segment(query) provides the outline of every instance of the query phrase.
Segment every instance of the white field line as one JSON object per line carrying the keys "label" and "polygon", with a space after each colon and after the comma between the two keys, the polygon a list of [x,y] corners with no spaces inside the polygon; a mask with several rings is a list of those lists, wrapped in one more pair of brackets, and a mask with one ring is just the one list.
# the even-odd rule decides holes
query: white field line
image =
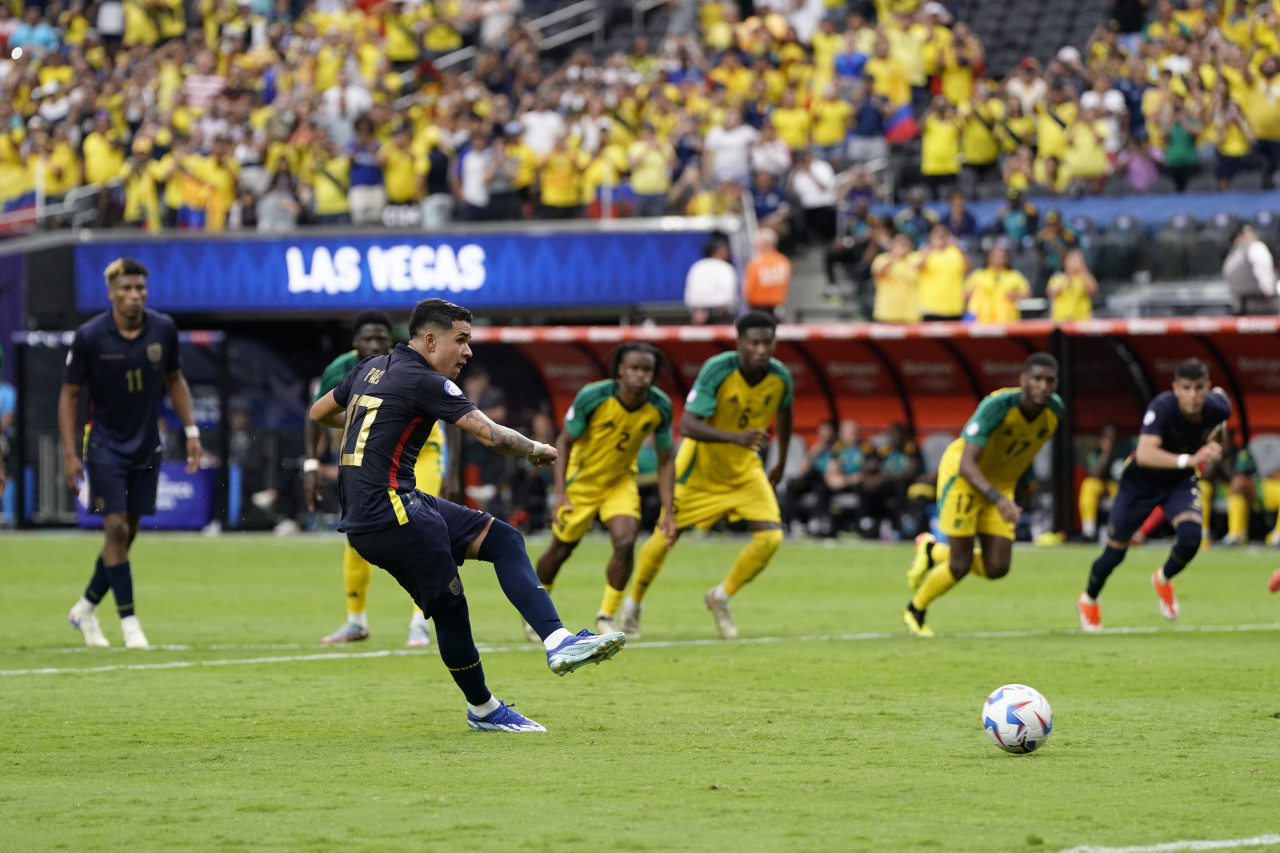
{"label": "white field line", "polygon": [[[183,660],[152,663],[117,664],[92,667],[49,667],[26,669],[0,670],[0,677],[172,669],[212,666],[226,666],[410,656],[434,650],[397,649],[362,652],[313,652],[305,654],[214,660]],[[803,642],[853,642],[905,638],[903,632],[870,632],[864,633],[745,638],[729,642],[717,639],[630,642],[632,648],[685,648],[710,646],[755,645]],[[1189,626],[1170,628],[1144,627],[1107,629],[1102,633],[1117,635],[1134,634],[1177,633],[1255,632],[1280,630],[1280,623]],[[964,632],[938,635],[955,639],[1010,639],[1062,635],[1084,635],[1079,629],[1061,630],[1033,629],[1001,632]],[[207,651],[272,650],[281,651],[311,649],[316,646],[299,644],[259,645],[216,644],[208,646],[168,645],[151,646],[151,651]],[[99,654],[129,654],[132,658],[138,654],[120,649],[104,652],[84,647],[44,650],[34,649],[4,649],[4,653],[45,654],[92,653]],[[536,647],[528,642],[516,645],[477,645],[482,654],[535,651]]]}
{"label": "white field line", "polygon": [[1280,835],[1270,834],[1250,838],[1219,840],[1178,841],[1145,846],[1115,847],[1081,846],[1070,848],[1059,853],[1176,853],[1180,851],[1206,851],[1245,847],[1252,847],[1270,844],[1280,844]]}

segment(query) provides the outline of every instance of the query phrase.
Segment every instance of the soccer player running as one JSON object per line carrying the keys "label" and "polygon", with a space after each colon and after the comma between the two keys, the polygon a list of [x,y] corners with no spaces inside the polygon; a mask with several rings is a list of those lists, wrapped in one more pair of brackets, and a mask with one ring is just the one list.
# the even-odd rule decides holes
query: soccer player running
{"label": "soccer player running", "polygon": [[474,730],[521,732],[546,730],[493,697],[487,687],[473,636],[458,567],[469,557],[492,563],[504,594],[543,640],[550,669],[560,675],[613,657],[627,641],[622,633],[596,635],[584,630],[575,636],[564,628],[546,591],[539,584],[518,530],[490,515],[428,495],[415,488],[414,464],[437,420],[455,424],[501,454],[527,457],[534,465],[554,465],[558,455],[555,447],[534,441],[489,419],[468,400],[454,381],[471,356],[471,311],[441,299],[428,299],[416,304],[409,321],[410,342],[363,361],[336,387],[311,406],[310,417],[323,426],[344,428],[339,448],[339,490],[342,514],[340,527],[361,557],[389,572],[435,624],[440,656],[467,700],[467,723]]}
{"label": "soccer player running", "polygon": [[559,457],[568,459],[568,465],[554,467],[555,491],[552,510],[552,543],[537,562],[537,575],[549,593],[557,574],[598,515],[608,530],[613,550],[606,569],[606,584],[596,620],[596,630],[604,634],[617,630],[613,620],[633,571],[634,549],[642,509],[636,477],[636,459],[647,436],[653,435],[658,458],[658,488],[662,509],[660,529],[668,539],[676,538],[673,507],[675,479],[671,429],[673,414],[670,398],[654,384],[662,363],[660,353],[649,343],[631,342],[618,346],[610,362],[610,379],[587,384],[575,397],[555,446]]}
{"label": "soccer player running", "polygon": [[1193,358],[1178,363],[1171,391],[1163,391],[1152,400],[1144,415],[1136,449],[1123,470],[1118,491],[1109,514],[1108,541],[1102,554],[1093,562],[1085,591],[1077,599],[1082,630],[1093,632],[1102,630],[1100,608],[1097,600],[1110,574],[1124,559],[1133,534],[1156,506],[1161,508],[1175,530],[1175,542],[1165,563],[1151,576],[1162,617],[1175,621],[1180,611],[1171,580],[1186,567],[1200,548],[1202,532],[1202,499],[1195,472],[1204,464],[1216,463],[1222,456],[1223,446],[1212,438],[1215,430],[1231,416],[1231,403],[1221,388],[1210,389],[1208,367],[1202,360]]}
{"label": "soccer player running", "polygon": [[937,481],[939,530],[948,536],[949,545],[940,544],[929,532],[917,537],[916,557],[907,574],[908,585],[916,593],[901,613],[908,631],[917,637],[934,637],[934,631],[926,625],[926,611],[931,604],[971,573],[994,580],[1006,576],[1010,569],[1015,526],[1022,509],[1014,502],[1014,490],[1039,451],[1054,433],[1065,411],[1062,399],[1055,393],[1058,381],[1058,363],[1049,353],[1034,353],[1023,365],[1019,387],[996,390],[985,398],[963,428],[962,435],[949,445],[940,462]]}
{"label": "soccer player running", "polygon": [[[192,412],[190,389],[180,369],[177,329],[171,317],[145,308],[149,270],[135,259],[119,258],[104,269],[110,309],[77,328],[66,363],[58,405],[58,424],[64,455],[65,481],[70,490],[78,493],[80,477],[87,475],[90,510],[103,516],[105,541],[84,594],[68,613],[68,621],[83,634],[87,646],[108,647],[95,610],[109,588],[114,594],[126,649],[145,649],[149,644],[136,615],[129,551],[136,536],[140,516],[155,514],[162,446],[157,428],[161,402],[166,392],[186,434],[187,474],[197,471],[202,450]],[[80,393],[87,385],[90,418],[83,433],[83,463],[76,429]]]}
{"label": "soccer player running", "polygon": [[[677,452],[673,523],[664,520],[641,548],[635,582],[619,613],[620,628],[630,637],[638,637],[641,602],[682,531],[690,527],[708,527],[725,517],[746,520],[752,535],[722,583],[707,591],[704,600],[723,639],[737,639],[738,632],[729,610],[729,599],[765,568],[783,540],[780,511],[775,489],[782,476],[792,431],[792,378],[786,366],[775,358],[777,320],[770,314],[756,310],[737,318],[737,350],[716,355],[705,362],[687,399],[680,427],[683,440]],[[778,460],[766,476],[760,455],[768,443],[768,428],[776,413]]]}
{"label": "soccer player running", "polygon": [[[386,354],[392,347],[392,325],[387,313],[368,309],[357,316],[353,324],[353,349],[335,358],[323,372],[313,399],[313,403],[335,388],[359,362],[374,355]],[[344,545],[343,576],[347,608],[347,620],[339,630],[320,639],[324,643],[339,643],[366,640],[369,636],[366,605],[372,567],[348,544]],[[418,488],[428,494],[440,496],[444,469],[444,432],[438,421],[424,444],[417,461],[414,472]],[[323,500],[319,472],[318,452],[322,430],[308,418],[304,424],[304,492],[309,511]],[[406,645],[412,648],[424,647],[430,644],[429,622],[416,604],[409,626]]]}

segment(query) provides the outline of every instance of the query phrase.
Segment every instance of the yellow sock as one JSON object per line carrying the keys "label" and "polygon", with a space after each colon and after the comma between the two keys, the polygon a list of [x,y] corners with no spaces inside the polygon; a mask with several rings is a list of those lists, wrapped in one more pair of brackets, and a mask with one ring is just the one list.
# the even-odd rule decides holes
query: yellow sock
{"label": "yellow sock", "polygon": [[354,548],[347,544],[344,551],[343,574],[348,614],[354,614],[363,613],[366,608],[366,602],[371,573],[371,565],[357,553]]}
{"label": "yellow sock", "polygon": [[1214,491],[1213,485],[1208,480],[1202,479],[1197,482],[1201,493],[1201,504],[1203,508],[1202,517],[1202,539],[1207,540],[1211,538],[1210,529]]}
{"label": "yellow sock", "polygon": [[933,545],[930,554],[930,566],[947,565],[949,561],[950,549],[949,544],[939,542]]}
{"label": "yellow sock", "polygon": [[617,590],[606,583],[599,612],[611,617],[615,614],[625,593],[625,590]]}
{"label": "yellow sock", "polygon": [[733,596],[765,568],[783,540],[783,532],[779,529],[753,531],[751,540],[742,548],[732,568],[722,583],[727,595]]}
{"label": "yellow sock", "polygon": [[985,572],[985,566],[983,560],[981,548],[975,548],[972,557],[970,569],[970,574],[982,577],[986,577]]}
{"label": "yellow sock", "polygon": [[928,573],[925,580],[911,601],[912,606],[923,613],[933,601],[947,592],[958,582],[953,576],[948,564],[942,563]]}
{"label": "yellow sock", "polygon": [[637,603],[641,603],[649,587],[661,569],[669,551],[669,543],[665,536],[655,530],[641,548],[638,556],[635,577],[631,588],[630,597]]}
{"label": "yellow sock", "polygon": [[1227,517],[1228,521],[1228,534],[1242,541],[1247,538],[1250,510],[1250,502],[1246,496],[1231,493],[1228,497]]}
{"label": "yellow sock", "polygon": [[1081,482],[1078,500],[1078,507],[1081,525],[1096,525],[1099,503],[1105,489],[1103,481],[1094,477],[1087,477]]}

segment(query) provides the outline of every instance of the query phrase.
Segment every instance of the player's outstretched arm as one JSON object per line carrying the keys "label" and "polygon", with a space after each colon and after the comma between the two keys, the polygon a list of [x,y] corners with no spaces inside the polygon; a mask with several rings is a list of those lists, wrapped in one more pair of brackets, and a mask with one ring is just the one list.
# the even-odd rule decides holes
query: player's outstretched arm
{"label": "player's outstretched arm", "polygon": [[329,391],[312,405],[309,411],[309,416],[312,421],[323,426],[334,429],[341,429],[343,425],[342,413],[346,410],[335,401],[333,391]]}
{"label": "player's outstretched arm", "polygon": [[[553,470],[554,494],[552,508],[552,518],[559,518],[559,513],[562,507],[572,510],[572,506],[567,497],[567,487],[565,466],[555,466]],[[558,435],[555,446],[558,458],[568,459],[570,451],[575,438],[566,427]]]}
{"label": "player's outstretched arm", "polygon": [[79,480],[83,472],[83,464],[80,457],[75,434],[78,411],[78,401],[82,386],[63,384],[60,392],[58,406],[58,425],[64,456],[64,477],[69,490],[76,494],[79,490]]}
{"label": "player's outstretched arm", "polygon": [[658,465],[658,478],[657,482],[661,508],[659,527],[662,534],[672,541],[676,538],[678,531],[675,525],[674,490],[676,477],[675,470],[675,454],[672,448],[657,451]]}
{"label": "player's outstretched arm", "polygon": [[534,465],[547,465],[554,464],[558,457],[556,447],[529,439],[518,432],[495,422],[479,410],[475,409],[460,417],[456,423],[459,428],[473,436],[484,445],[503,455],[528,457]]}
{"label": "player's outstretched arm", "polygon": [[1165,469],[1178,469],[1197,468],[1204,464],[1217,462],[1222,456],[1222,446],[1217,442],[1212,440],[1205,444],[1194,454],[1176,454],[1162,448],[1162,440],[1159,435],[1145,434],[1140,435],[1135,453],[1135,462],[1141,467]]}
{"label": "player's outstretched arm", "polygon": [[982,445],[966,442],[962,454],[959,467],[959,473],[971,486],[976,491],[982,494],[990,501],[995,504],[1000,515],[1008,522],[1015,522],[1021,514],[1021,508],[992,485],[980,469],[978,461],[984,449]]}
{"label": "player's outstretched arm", "polygon": [[727,431],[713,427],[686,409],[682,415],[680,430],[682,435],[700,442],[717,443],[732,443],[758,452],[764,449],[768,441],[768,432],[762,429],[751,429],[740,432]]}
{"label": "player's outstretched arm", "polygon": [[198,429],[195,424],[189,385],[180,370],[173,370],[166,374],[166,386],[174,410],[183,426],[186,435],[187,473],[192,474],[198,469],[202,451]]}
{"label": "player's outstretched arm", "polygon": [[769,480],[774,487],[778,486],[784,474],[792,434],[793,418],[793,410],[789,404],[778,409],[776,413],[777,445],[777,458],[773,467],[769,473]]}

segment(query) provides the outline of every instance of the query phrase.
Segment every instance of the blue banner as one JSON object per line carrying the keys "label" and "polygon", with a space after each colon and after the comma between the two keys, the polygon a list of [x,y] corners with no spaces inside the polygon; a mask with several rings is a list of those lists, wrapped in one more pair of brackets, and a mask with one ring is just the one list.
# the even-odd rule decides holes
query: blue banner
{"label": "blue banner", "polygon": [[699,258],[710,231],[666,231],[658,232],[603,232],[536,235],[508,234],[444,235],[394,234],[309,237],[303,232],[271,238],[205,239],[191,237],[96,241],[75,246],[76,308],[85,313],[107,308],[103,269],[118,256],[132,256],[146,265],[150,271],[148,305],[158,310],[179,312],[348,311],[371,307],[404,310],[420,299],[436,296],[476,309],[634,305],[639,303],[682,302],[686,270]]}
{"label": "blue banner", "polygon": [[[218,470],[209,468],[197,470],[194,474],[186,474],[184,462],[162,462],[157,493],[156,514],[141,517],[140,528],[150,530],[200,530],[213,519]],[[76,501],[77,524],[84,529],[101,529],[103,525],[102,516],[88,512],[88,490],[86,481]]]}

